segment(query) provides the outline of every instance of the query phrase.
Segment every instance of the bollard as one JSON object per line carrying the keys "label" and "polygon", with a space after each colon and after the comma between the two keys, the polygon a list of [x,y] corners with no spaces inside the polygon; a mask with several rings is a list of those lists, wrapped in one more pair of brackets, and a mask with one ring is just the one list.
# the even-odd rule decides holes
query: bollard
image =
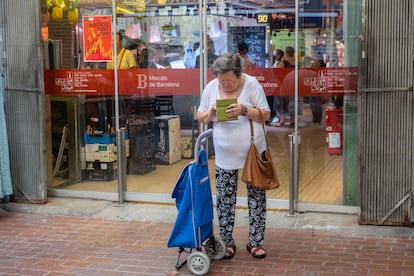
{"label": "bollard", "polygon": [[296,207],[296,203],[298,200],[298,189],[299,169],[299,165],[300,139],[300,132],[296,133],[294,132],[289,135],[289,147],[288,151],[289,157],[289,215],[294,215]]}
{"label": "bollard", "polygon": [[118,171],[118,203],[123,205],[124,201],[124,193],[126,189],[126,168],[127,162],[126,155],[125,140],[126,128],[121,128],[117,130],[117,139],[118,145],[117,143]]}

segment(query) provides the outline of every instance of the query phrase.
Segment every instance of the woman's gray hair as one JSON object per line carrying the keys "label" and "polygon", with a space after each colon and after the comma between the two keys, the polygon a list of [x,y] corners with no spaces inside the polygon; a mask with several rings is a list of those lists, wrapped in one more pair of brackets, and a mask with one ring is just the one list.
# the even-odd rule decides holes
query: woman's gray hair
{"label": "woman's gray hair", "polygon": [[211,71],[213,75],[217,76],[217,74],[231,72],[229,71],[233,71],[236,76],[240,77],[243,71],[242,69],[242,65],[240,57],[236,54],[232,53],[225,53],[218,57],[214,62],[211,67]]}

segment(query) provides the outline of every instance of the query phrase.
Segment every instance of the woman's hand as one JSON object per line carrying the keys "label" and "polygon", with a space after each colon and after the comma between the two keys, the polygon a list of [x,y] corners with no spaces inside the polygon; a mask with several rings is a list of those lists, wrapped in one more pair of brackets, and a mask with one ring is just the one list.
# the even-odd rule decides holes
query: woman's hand
{"label": "woman's hand", "polygon": [[[227,115],[230,116],[240,116],[238,115],[245,116],[245,117],[254,121],[260,122],[260,118],[259,111],[257,108],[253,108],[251,107],[247,108],[246,106],[239,104],[233,104],[233,107],[234,108],[230,109],[231,105],[229,107],[230,110],[234,110],[233,111],[235,115]],[[262,112],[264,122],[270,119],[270,112],[266,110],[262,109],[260,109]],[[228,113],[231,114],[231,111]]]}
{"label": "woman's hand", "polygon": [[234,104],[230,104],[226,110],[226,116],[229,117],[243,116],[245,115],[244,113],[245,107],[241,104],[236,103]]}
{"label": "woman's hand", "polygon": [[210,122],[216,115],[216,104],[213,104],[210,109],[206,111],[200,112],[197,113],[197,117],[198,121],[199,121],[206,124]]}

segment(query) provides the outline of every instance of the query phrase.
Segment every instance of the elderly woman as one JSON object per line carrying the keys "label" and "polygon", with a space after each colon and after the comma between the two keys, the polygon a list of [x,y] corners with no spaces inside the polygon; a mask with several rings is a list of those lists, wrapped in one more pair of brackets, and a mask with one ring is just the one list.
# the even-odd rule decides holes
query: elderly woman
{"label": "elderly woman", "polygon": [[[227,53],[217,58],[211,66],[211,72],[217,77],[207,84],[202,94],[197,116],[199,121],[206,124],[213,121],[213,141],[215,152],[216,174],[217,212],[220,230],[220,237],[227,245],[225,258],[230,259],[236,254],[236,247],[233,237],[237,194],[238,170],[243,167],[250,144],[250,128],[249,119],[253,120],[254,130],[254,141],[260,151],[265,151],[266,144],[258,109],[263,113],[264,121],[269,120],[270,111],[263,88],[255,77],[243,73],[241,59],[237,54]],[[247,184],[249,217],[249,240],[247,244],[247,250],[254,258],[262,258],[266,257],[266,252],[262,246],[264,238],[266,215],[266,191],[254,188]],[[216,103],[217,99],[237,99],[236,103],[230,104],[225,111],[226,117],[236,117],[238,120],[227,120],[218,122],[216,118]]]}

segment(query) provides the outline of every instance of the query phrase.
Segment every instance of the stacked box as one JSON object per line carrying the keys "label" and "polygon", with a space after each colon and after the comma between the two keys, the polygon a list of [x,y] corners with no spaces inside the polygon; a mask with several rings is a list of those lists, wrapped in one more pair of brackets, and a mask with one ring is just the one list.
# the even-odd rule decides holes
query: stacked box
{"label": "stacked box", "polygon": [[85,144],[85,151],[88,152],[97,152],[112,153],[116,152],[116,148],[115,143],[108,144],[104,144],[94,143],[92,144]]}
{"label": "stacked box", "polygon": [[[85,169],[83,173],[83,177],[85,180],[108,181],[114,180],[116,176],[117,158],[116,136],[113,134],[107,134],[96,136],[85,134],[85,160],[86,164]],[[125,145],[126,155],[129,156],[129,139],[125,139]],[[128,137],[127,132],[126,133],[126,137]]]}
{"label": "stacked box", "polygon": [[112,144],[116,143],[116,135],[114,134],[95,135],[89,135],[87,132],[84,136],[84,140],[85,144]]}
{"label": "stacked box", "polygon": [[86,164],[86,168],[83,172],[83,180],[100,181],[111,181],[115,179],[117,172],[117,162],[109,162],[91,161],[87,161]]}
{"label": "stacked box", "polygon": [[[116,142],[116,135],[114,134],[94,135],[90,135],[87,133],[85,133],[84,138],[84,143],[87,144],[115,144]],[[125,133],[125,140],[128,140],[129,138],[129,133],[127,130]]]}
{"label": "stacked box", "polygon": [[157,164],[168,165],[181,160],[181,145],[180,122],[180,117],[177,115],[163,115],[161,116],[155,117],[156,122],[155,133],[155,139],[156,143],[155,148],[155,161]]}
{"label": "stacked box", "polygon": [[85,151],[86,161],[88,162],[92,161],[109,162],[113,162],[117,160],[117,157],[115,148],[115,144],[100,144],[94,143],[96,144],[85,144]]}
{"label": "stacked box", "polygon": [[[117,160],[117,148],[115,144],[114,143],[108,144],[101,144],[95,143],[93,144],[85,144],[85,151],[86,161],[95,161],[108,162],[112,162]],[[125,147],[126,155],[128,158],[129,154],[129,139],[125,140]]]}

